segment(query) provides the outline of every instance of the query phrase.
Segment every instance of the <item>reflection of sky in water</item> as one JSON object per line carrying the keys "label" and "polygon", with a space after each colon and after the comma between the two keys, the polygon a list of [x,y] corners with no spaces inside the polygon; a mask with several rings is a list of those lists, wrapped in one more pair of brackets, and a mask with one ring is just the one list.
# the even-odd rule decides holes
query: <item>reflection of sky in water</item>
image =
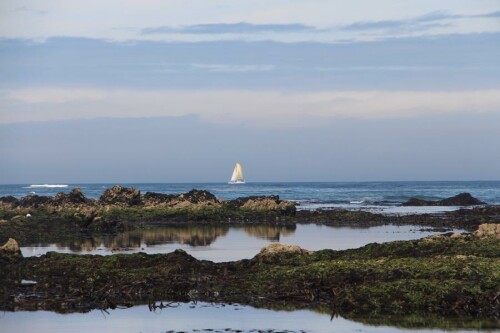
{"label": "reflection of sky in water", "polygon": [[338,317],[331,320],[329,315],[306,310],[292,311],[276,311],[237,305],[225,305],[209,306],[205,303],[198,303],[195,308],[191,308],[192,304],[182,304],[176,308],[169,308],[153,313],[148,310],[147,306],[138,306],[127,309],[111,310],[109,315],[97,310],[84,314],[77,313],[71,314],[58,314],[44,311],[30,312],[6,312],[0,315],[0,324],[3,332],[17,333],[31,332],[35,326],[37,332],[51,332],[55,333],[70,332],[115,332],[126,333],[131,332],[158,333],[170,330],[179,330],[190,331],[204,329],[219,329],[223,331],[228,328],[246,331],[253,329],[263,329],[288,330],[312,332],[342,332],[391,333],[395,332],[436,333],[445,331],[436,329],[408,330],[385,326],[370,326]]}
{"label": "reflection of sky in water", "polygon": [[[75,253],[107,255],[120,252],[129,253],[142,252],[151,253],[168,253],[178,249],[182,249],[199,259],[211,260],[216,262],[236,260],[253,257],[264,247],[270,243],[276,241],[287,244],[296,245],[311,250],[332,249],[337,250],[355,248],[374,242],[378,243],[399,240],[408,240],[421,238],[437,233],[426,231],[418,231],[422,227],[406,226],[394,226],[390,225],[365,228],[331,227],[311,224],[305,225],[298,224],[295,230],[291,229],[266,226],[209,227],[208,232],[206,227],[195,226],[164,228],[157,229],[158,236],[153,240],[149,239],[155,236],[155,229],[135,231],[130,235],[124,238],[124,234],[117,236],[121,248],[114,248],[110,245],[106,246],[101,241],[96,241],[95,246],[79,251],[63,245],[58,246],[54,244],[26,247],[21,248],[24,256],[40,255],[50,251],[55,251],[65,253]],[[206,244],[199,246],[192,246],[189,237],[196,237],[197,243]],[[109,242],[116,242],[112,239],[108,239]]]}

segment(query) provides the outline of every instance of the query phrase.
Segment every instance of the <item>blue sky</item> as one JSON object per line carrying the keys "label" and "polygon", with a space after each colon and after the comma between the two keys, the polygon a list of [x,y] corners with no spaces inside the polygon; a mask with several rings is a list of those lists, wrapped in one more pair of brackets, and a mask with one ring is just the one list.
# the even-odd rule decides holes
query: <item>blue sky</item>
{"label": "blue sky", "polygon": [[[499,1],[352,1],[213,1],[88,1],[1,1],[0,11],[0,183],[52,182],[225,181],[236,159],[243,163],[253,181],[484,179],[499,179],[500,155],[491,153],[500,145],[500,7]],[[149,160],[148,173],[141,172]],[[115,161],[128,161],[118,167]]]}

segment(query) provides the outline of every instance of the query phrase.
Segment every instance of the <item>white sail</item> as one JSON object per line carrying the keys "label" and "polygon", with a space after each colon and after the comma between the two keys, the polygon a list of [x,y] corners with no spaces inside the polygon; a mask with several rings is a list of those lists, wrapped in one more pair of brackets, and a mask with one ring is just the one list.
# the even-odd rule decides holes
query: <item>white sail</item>
{"label": "white sail", "polygon": [[244,177],[243,176],[243,172],[241,164],[237,163],[236,164],[232,174],[231,179],[229,182],[229,184],[241,184],[245,183]]}

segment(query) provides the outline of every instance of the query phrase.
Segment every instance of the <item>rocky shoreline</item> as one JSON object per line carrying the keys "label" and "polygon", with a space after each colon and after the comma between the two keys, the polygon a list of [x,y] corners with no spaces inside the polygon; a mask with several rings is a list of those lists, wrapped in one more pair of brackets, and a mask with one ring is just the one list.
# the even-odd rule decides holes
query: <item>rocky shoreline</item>
{"label": "rocky shoreline", "polygon": [[92,309],[106,309],[159,300],[223,302],[235,302],[257,306],[268,306],[284,303],[301,308],[327,307],[338,314],[409,314],[413,312],[480,317],[499,320],[500,312],[500,229],[495,225],[485,225],[473,234],[464,235],[456,234],[434,236],[414,241],[402,241],[380,244],[370,244],[359,249],[339,251],[327,250],[312,252],[290,245],[273,244],[263,249],[253,259],[222,263],[198,260],[181,250],[164,255],[131,254],[106,256],[61,254],[52,252],[40,257],[22,257],[14,241],[0,249],[0,286],[1,292],[0,309],[9,311],[41,309],[62,312],[88,311]]}
{"label": "rocky shoreline", "polygon": [[[485,205],[436,215],[431,214],[395,216],[343,210],[297,211],[295,202],[281,201],[278,196],[245,197],[232,200],[219,200],[210,192],[194,190],[178,195],[151,193],[141,194],[137,189],[115,186],[104,192],[100,199],[89,199],[78,189],[52,197],[30,196],[19,199],[8,197],[0,197],[0,245],[0,309],[9,311],[42,309],[60,312],[85,311],[148,303],[153,304],[158,300],[185,301],[231,302],[272,308],[281,304],[297,308],[328,308],[334,313],[350,316],[361,314],[378,315],[402,315],[415,313],[468,316],[497,320],[500,316],[500,206]],[[173,224],[184,225],[193,223],[228,225],[237,223],[268,224],[293,227],[298,223],[311,223],[335,226],[365,227],[385,224],[414,225],[450,230],[455,227],[475,233],[464,234],[450,233],[414,241],[403,241],[368,245],[357,249],[340,251],[326,250],[311,252],[294,246],[271,244],[252,259],[221,263],[198,260],[181,250],[166,254],[116,254],[108,256],[63,254],[51,252],[39,257],[23,257],[18,247],[34,242],[54,242],[122,231]]]}
{"label": "rocky shoreline", "polygon": [[[500,223],[500,206],[484,205],[438,214],[391,215],[378,214],[362,211],[351,211],[342,209],[322,210],[297,210],[295,202],[282,200],[277,196],[256,196],[225,200],[219,199],[209,192],[194,189],[189,192],[177,195],[148,192],[142,195],[138,189],[122,187],[117,185],[104,191],[99,199],[88,199],[78,187],[67,193],[59,193],[53,197],[32,195],[19,199],[9,196],[0,198],[0,243],[14,237],[22,246],[36,242],[49,242],[86,238],[97,235],[112,234],[138,229],[172,225],[203,224],[225,225],[246,224],[262,224],[282,226],[291,226],[310,223],[333,226],[366,227],[385,225],[406,225],[419,226],[445,231],[456,229],[473,231],[482,223]],[[478,203],[478,200],[467,194],[460,194],[454,197],[439,201],[433,203],[451,202],[466,205]]]}

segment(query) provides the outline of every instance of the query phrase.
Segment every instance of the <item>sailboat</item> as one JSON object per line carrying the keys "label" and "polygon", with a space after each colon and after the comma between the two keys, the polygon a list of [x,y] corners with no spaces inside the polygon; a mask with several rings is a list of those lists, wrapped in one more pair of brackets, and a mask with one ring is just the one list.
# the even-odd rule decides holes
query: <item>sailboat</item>
{"label": "sailboat", "polygon": [[228,183],[229,184],[245,184],[245,180],[244,180],[242,167],[240,163],[236,163],[231,179]]}

